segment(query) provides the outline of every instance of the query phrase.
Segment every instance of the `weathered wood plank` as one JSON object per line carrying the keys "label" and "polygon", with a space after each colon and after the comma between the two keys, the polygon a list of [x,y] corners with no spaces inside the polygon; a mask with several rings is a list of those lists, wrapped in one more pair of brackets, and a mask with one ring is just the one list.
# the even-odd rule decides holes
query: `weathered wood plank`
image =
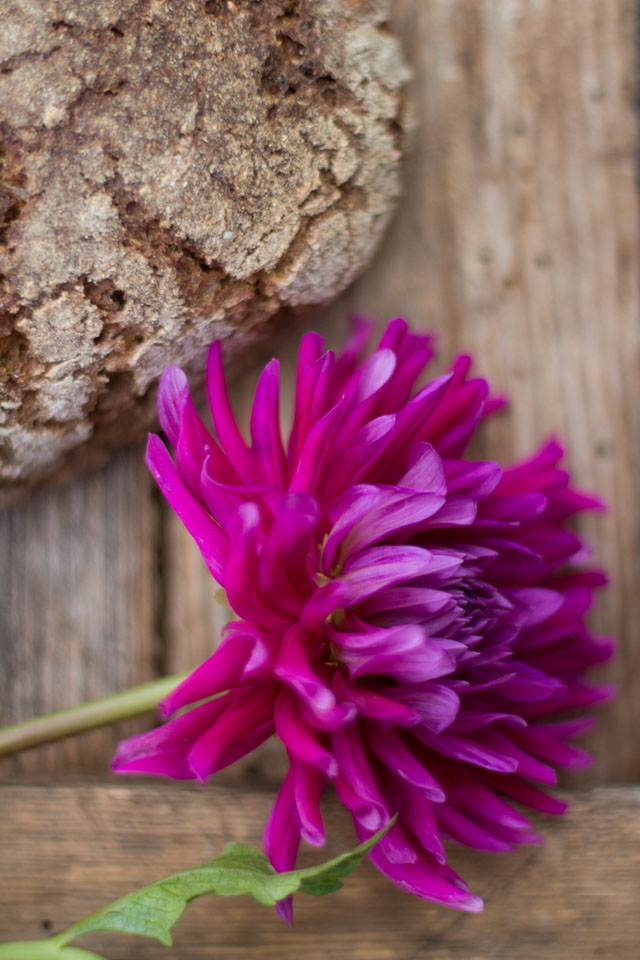
{"label": "weathered wood plank", "polygon": [[[581,525],[614,582],[592,618],[597,630],[620,637],[618,657],[606,672],[619,688],[618,702],[608,707],[590,741],[599,761],[583,778],[593,781],[640,778],[640,745],[633,733],[640,722],[640,549],[640,366],[638,357],[637,204],[635,181],[636,124],[633,115],[633,3],[628,0],[579,0],[574,4],[460,0],[397,1],[395,19],[416,70],[412,93],[416,119],[416,142],[408,166],[404,201],[376,262],[346,295],[311,323],[337,345],[344,341],[350,311],[368,311],[380,324],[398,313],[437,333],[444,359],[461,350],[471,350],[497,390],[506,391],[513,399],[509,411],[488,424],[474,454],[506,461],[525,454],[553,431],[565,439],[577,483],[600,493],[612,505],[608,515],[585,519]],[[210,653],[222,621],[214,587],[197,551],[174,517],[167,518],[166,584],[172,669],[189,669]],[[235,383],[236,405],[246,422],[256,371]],[[295,349],[280,351],[285,395],[295,375]]]}
{"label": "weathered wood plank", "polygon": [[[517,0],[424,0],[396,0],[394,17],[415,67],[416,144],[408,166],[405,199],[377,261],[343,299],[312,322],[337,345],[344,339],[349,309],[369,310],[380,323],[398,312],[438,334],[444,358],[459,349],[470,349],[498,388],[512,394],[512,409],[489,424],[477,453],[505,460],[523,453],[553,429],[566,437],[578,482],[602,493],[612,504],[610,515],[583,523],[614,583],[593,620],[600,630],[620,636],[620,653],[608,672],[621,691],[590,741],[599,756],[593,777],[603,780],[640,777],[640,694],[639,443],[637,204],[635,184],[636,124],[632,112],[634,0],[578,0],[571,4]],[[149,677],[155,660],[166,671],[189,669],[210,653],[222,623],[213,585],[194,546],[167,511],[158,526],[141,453],[131,453],[98,474],[45,494],[0,517],[0,566],[6,573],[0,604],[2,631],[0,688],[3,720],[15,720]],[[116,734],[103,733],[24,756],[17,765],[24,770],[81,764],[101,769]],[[235,394],[246,411],[255,376],[238,381]],[[289,349],[284,364],[285,388],[291,385],[295,358]],[[269,751],[260,769],[270,775],[275,761]],[[154,622],[154,590],[161,594]]]}
{"label": "weathered wood plank", "polygon": [[[142,461],[141,450],[124,452],[107,469],[37,496],[23,506],[0,513],[0,566],[4,585],[0,595],[0,723],[13,722],[113,692],[154,676],[156,654],[154,632],[156,575],[152,483]],[[80,767],[106,771],[114,743],[133,725],[94,732],[80,738],[27,753],[2,763],[1,773]]]}
{"label": "weathered wood plank", "polygon": [[[640,941],[640,788],[605,788],[573,796],[572,812],[563,819],[549,819],[539,825],[547,837],[545,844],[502,855],[473,853],[457,848],[451,851],[452,862],[486,901],[485,914],[472,917],[426,903],[395,888],[367,863],[358,868],[338,894],[320,901],[297,895],[295,930],[288,930],[271,911],[246,899],[197,902],[176,928],[174,955],[182,960],[245,958],[251,951],[288,960],[325,960],[329,957],[395,960],[402,957],[414,960],[529,960],[533,957],[633,960]],[[214,855],[228,839],[257,843],[273,794],[230,788],[184,789],[176,785],[56,786],[12,786],[0,787],[0,842],[4,865],[0,877],[1,938],[40,937],[46,929],[58,929],[138,885]],[[113,959],[159,957],[160,946],[145,939],[97,935],[87,942]],[[353,844],[352,831],[344,815],[329,804],[326,817],[332,841],[325,851],[313,851],[311,862]]]}
{"label": "weathered wood plank", "polygon": [[[529,452],[553,431],[565,439],[577,484],[601,494],[610,503],[609,515],[587,518],[580,523],[613,581],[592,619],[596,630],[619,637],[618,657],[605,672],[619,687],[617,702],[607,707],[590,742],[598,763],[582,777],[591,782],[640,778],[640,645],[640,367],[638,347],[638,212],[635,169],[637,137],[633,106],[635,4],[630,0],[577,0],[573,3],[492,0],[481,4],[471,0],[395,0],[395,20],[416,72],[412,91],[417,137],[408,165],[404,200],[376,261],[346,295],[310,323],[336,346],[344,341],[350,311],[369,312],[379,324],[400,313],[421,328],[435,331],[441,346],[441,365],[458,350],[474,352],[479,370],[512,399],[510,408],[487,425],[474,453],[506,462]],[[219,615],[210,578],[186,534],[170,518],[166,576],[173,664],[187,670],[210,652]],[[236,383],[236,399],[245,419],[256,372]],[[285,393],[295,375],[294,346],[284,351],[282,367]]]}
{"label": "weathered wood plank", "polygon": [[316,324],[341,339],[349,310],[368,311],[380,322],[399,313],[437,334],[444,359],[461,350],[475,354],[478,369],[511,398],[511,407],[488,423],[474,454],[505,461],[524,455],[553,431],[564,438],[577,484],[600,493],[610,504],[609,514],[580,522],[613,583],[600,598],[593,620],[595,630],[619,638],[618,654],[605,673],[619,688],[617,701],[605,709],[589,741],[598,763],[583,776],[593,782],[640,778],[640,486],[640,384],[638,272],[637,133],[634,102],[636,4],[631,0],[577,0],[571,3],[518,0],[429,0],[423,3],[396,0],[396,20],[415,70],[416,141],[401,209],[374,265]]}

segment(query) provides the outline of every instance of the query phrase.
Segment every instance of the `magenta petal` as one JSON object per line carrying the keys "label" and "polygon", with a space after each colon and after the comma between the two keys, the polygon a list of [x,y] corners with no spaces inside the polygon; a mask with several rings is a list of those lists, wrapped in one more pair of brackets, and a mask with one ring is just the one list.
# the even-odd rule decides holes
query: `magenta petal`
{"label": "magenta petal", "polygon": [[389,688],[386,692],[418,713],[421,718],[420,726],[434,733],[439,733],[451,725],[458,715],[461,705],[459,696],[449,687],[441,683],[426,682],[412,684],[408,683],[396,688]]}
{"label": "magenta petal", "polygon": [[174,448],[177,444],[180,430],[180,425],[184,404],[189,392],[187,377],[183,371],[177,366],[170,366],[163,371],[158,390],[158,414],[161,427]]}
{"label": "magenta petal", "polygon": [[216,721],[226,709],[231,701],[231,696],[227,695],[199,706],[155,729],[135,736],[121,742],[112,764],[113,770],[119,773],[148,773],[180,779],[193,779],[195,774],[189,761],[189,751],[196,742]]}
{"label": "magenta petal", "polygon": [[413,727],[414,734],[426,745],[436,752],[462,762],[471,764],[492,771],[506,773],[511,773],[518,769],[518,760],[512,756],[512,750],[507,754],[474,741],[468,738],[448,733],[436,735],[421,727]]}
{"label": "magenta petal", "polygon": [[450,805],[442,805],[437,811],[438,822],[443,832],[458,842],[476,849],[498,852],[512,849],[512,844],[500,837],[495,835],[459,810]]}
{"label": "magenta petal", "polygon": [[335,782],[335,789],[343,804],[349,808],[360,825],[372,832],[377,831],[388,822],[393,813],[383,793],[381,785],[375,772],[360,733],[355,725],[343,730],[337,730],[332,735],[333,752],[338,762],[340,773]]}
{"label": "magenta petal", "polygon": [[481,899],[470,894],[465,885],[458,885],[457,878],[453,871],[445,873],[446,868],[439,864],[436,859],[426,852],[422,854],[418,862],[409,864],[395,864],[385,857],[384,852],[374,847],[369,856],[373,863],[399,887],[427,900],[470,912],[476,913],[482,911],[483,903]]}
{"label": "magenta petal", "polygon": [[246,677],[251,676],[265,667],[270,660],[270,651],[257,630],[248,624],[241,624],[239,629],[231,629],[213,654],[184,680],[161,704],[161,714],[167,716],[186,705],[223,692],[241,683]]}
{"label": "magenta petal", "polygon": [[287,748],[290,754],[309,765],[316,767],[326,777],[335,777],[338,772],[338,765],[331,753],[319,742],[317,732],[305,719],[297,705],[297,700],[290,692],[285,689],[278,694],[275,709],[275,726],[276,732]]}
{"label": "magenta petal", "polygon": [[427,491],[445,497],[447,493],[447,483],[443,461],[430,443],[416,443],[409,457],[407,472],[399,480],[397,485],[401,488],[407,488],[418,491]]}
{"label": "magenta petal", "polygon": [[385,765],[396,775],[410,783],[419,790],[430,800],[437,803],[445,801],[445,794],[442,788],[398,734],[392,731],[376,729],[371,737],[371,748]]}
{"label": "magenta petal", "polygon": [[420,721],[420,716],[415,711],[401,703],[389,697],[385,697],[377,691],[368,688],[359,683],[352,682],[343,671],[337,671],[334,677],[333,687],[340,699],[354,705],[361,715],[391,726],[409,726]]}
{"label": "magenta petal", "polygon": [[[352,678],[369,674],[386,674],[404,683],[424,681],[447,674],[453,670],[455,662],[446,650],[426,636],[425,629],[413,623],[387,629],[380,628],[360,633],[348,633],[329,628],[328,632],[341,660],[347,667]],[[389,693],[395,696],[395,689]]]}
{"label": "magenta petal", "polygon": [[148,441],[146,461],[162,492],[176,514],[181,520],[198,545],[212,575],[219,583],[223,582],[228,542],[226,536],[195,499],[184,484],[166,448],[158,436],[150,435]]}
{"label": "magenta petal", "polygon": [[311,633],[315,633],[338,607],[347,607],[366,599],[389,586],[429,574],[440,573],[450,573],[462,564],[460,559],[409,546],[381,546],[370,548],[348,559],[341,576],[318,591],[307,604],[301,614],[301,625]]}
{"label": "magenta petal", "polygon": [[274,673],[290,687],[299,697],[308,717],[312,718],[314,724],[322,729],[332,729],[349,722],[355,715],[355,711],[349,704],[338,704],[333,691],[314,669],[310,662],[307,646],[309,639],[295,626],[284,636],[279,656],[274,667]]}
{"label": "magenta petal", "polygon": [[255,748],[272,734],[274,729],[272,704],[274,693],[274,684],[264,683],[248,687],[242,692],[232,696],[225,710],[191,748],[189,754],[189,761],[194,774],[203,782],[213,773],[229,765]]}
{"label": "magenta petal", "polygon": [[296,386],[295,412],[293,425],[288,447],[288,458],[290,466],[297,463],[309,431],[327,411],[331,405],[331,390],[335,367],[335,356],[330,352],[318,357],[301,369],[303,361],[303,350],[301,346],[298,375]]}
{"label": "magenta petal", "polygon": [[[284,780],[265,828],[263,839],[265,852],[276,871],[285,872],[294,869],[301,836],[294,793],[293,775],[290,769]],[[293,922],[293,906],[292,895],[276,903],[276,911],[281,918],[291,926]]]}
{"label": "magenta petal", "polygon": [[307,842],[315,846],[322,846],[325,841],[325,834],[320,809],[320,801],[328,779],[316,766],[308,764],[294,756],[291,761],[296,808],[302,836]]}
{"label": "magenta petal", "polygon": [[240,476],[246,480],[252,477],[253,471],[249,449],[238,427],[229,402],[222,362],[221,344],[217,342],[210,347],[207,371],[207,387],[209,403],[217,434],[222,446],[230,460],[235,466]]}
{"label": "magenta petal", "polygon": [[257,385],[251,416],[250,426],[252,442],[252,452],[258,461],[260,472],[272,483],[282,489],[287,487],[288,473],[286,457],[280,431],[279,412],[279,362],[274,359],[265,367]]}

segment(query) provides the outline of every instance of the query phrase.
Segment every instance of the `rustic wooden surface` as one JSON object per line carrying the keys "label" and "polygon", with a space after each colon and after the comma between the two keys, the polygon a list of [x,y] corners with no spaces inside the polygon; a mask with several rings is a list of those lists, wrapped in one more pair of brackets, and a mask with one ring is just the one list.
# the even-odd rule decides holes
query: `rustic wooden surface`
{"label": "rustic wooden surface", "polygon": [[[344,960],[576,960],[588,957],[615,960],[636,958],[640,936],[640,870],[628,853],[640,844],[640,788],[601,788],[574,796],[572,813],[543,823],[548,842],[503,856],[451,848],[451,860],[463,873],[475,892],[486,897],[483,915],[467,915],[417,900],[392,887],[369,863],[362,864],[345,882],[344,890],[323,900],[295,895],[295,929],[289,930],[270,909],[245,899],[204,899],[193,904],[176,927],[174,956],[191,960],[245,960],[249,953],[286,960]],[[119,783],[115,786],[4,787],[0,792],[0,845],[3,851],[0,897],[3,906],[2,935],[37,938],[50,928],[59,929],[131,889],[216,855],[227,840],[257,842],[274,794],[237,788],[188,789]],[[96,934],[82,942],[116,960],[158,958],[165,952],[154,942],[132,937]],[[331,810],[333,844],[320,854],[334,855],[354,843],[347,818]],[[305,862],[319,861],[317,849]]]}
{"label": "rustic wooden surface", "polygon": [[[176,954],[185,960],[211,955],[243,958],[254,941],[264,957],[343,956],[413,960],[432,958],[637,957],[638,789],[640,774],[640,387],[638,349],[638,210],[635,171],[637,136],[633,111],[635,0],[396,0],[394,18],[416,71],[412,94],[416,131],[401,210],[374,264],[340,301],[308,322],[336,346],[345,340],[349,310],[369,311],[380,325],[395,314],[436,332],[442,349],[438,369],[459,349],[475,353],[478,369],[512,397],[511,408],[488,423],[475,454],[505,460],[524,454],[552,431],[565,438],[577,482],[607,498],[611,512],[581,523],[613,581],[592,619],[597,630],[618,637],[617,659],[601,673],[620,688],[589,740],[597,763],[567,785],[575,792],[599,784],[626,783],[625,789],[579,793],[567,824],[553,823],[547,847],[496,858],[460,856],[477,888],[486,882],[488,913],[479,920],[424,906],[363,871],[330,903],[301,905],[294,935],[255,908],[229,903],[196,905],[197,924],[185,925]],[[0,515],[0,723],[17,720],[198,663],[214,645],[225,616],[197,550],[154,492],[138,450],[123,453],[107,469]],[[38,788],[18,785],[26,777],[106,774],[108,756],[123,730],[101,731],[1,763],[2,872],[0,936],[37,936],[46,905],[61,924],[135,883],[209,852],[201,837],[258,840],[268,802],[260,794],[280,776],[282,757],[274,744],[220,778],[225,788],[187,794],[188,812],[173,819],[180,792],[113,786]],[[293,340],[275,347],[283,362],[285,396],[291,389],[296,354]],[[235,384],[235,401],[246,416],[256,371]],[[155,947],[135,946],[137,957],[160,955]],[[331,950],[316,947],[319,931],[330,937]],[[54,864],[65,863],[62,877],[48,878]],[[132,956],[114,942],[110,957]],[[93,864],[91,826],[99,829]]]}

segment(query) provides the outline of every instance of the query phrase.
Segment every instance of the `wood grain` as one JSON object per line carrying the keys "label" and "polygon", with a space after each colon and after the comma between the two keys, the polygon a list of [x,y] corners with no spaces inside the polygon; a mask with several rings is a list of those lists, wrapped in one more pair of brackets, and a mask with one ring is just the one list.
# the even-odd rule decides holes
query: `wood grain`
{"label": "wood grain", "polygon": [[[485,914],[473,916],[428,904],[396,889],[366,862],[346,881],[342,892],[320,901],[297,894],[293,932],[280,922],[273,911],[244,899],[198,901],[176,928],[174,955],[182,960],[240,960],[252,952],[285,960],[340,958],[359,960],[510,960],[597,958],[601,960],[635,960],[640,939],[640,788],[603,788],[575,796],[569,816],[539,823],[547,842],[499,856],[451,848],[451,861],[486,902]],[[16,786],[0,787],[0,846],[3,852],[0,892],[1,938],[37,938],[64,926],[135,887],[215,855],[227,839],[257,843],[273,794],[236,788],[185,789],[175,785],[120,785]],[[84,942],[115,960],[155,958],[165,954],[154,941],[117,935],[95,935]],[[329,805],[326,813],[332,844],[306,860],[313,863],[353,844],[352,830],[344,816]]]}
{"label": "wood grain", "polygon": [[[156,576],[152,485],[138,451],[123,453],[108,468],[77,483],[36,496],[24,506],[0,513],[0,568],[3,580],[0,596],[0,721],[3,725],[116,691],[154,676],[156,652],[154,634]],[[2,763],[2,773],[67,769],[80,766],[106,772],[114,745],[124,733],[140,726],[138,721],[30,752]]]}
{"label": "wood grain", "polygon": [[[507,462],[527,454],[553,432],[564,440],[576,484],[599,493],[609,503],[609,514],[586,518],[579,524],[613,583],[599,599],[592,621],[596,631],[619,638],[617,657],[603,673],[618,686],[618,699],[604,710],[589,743],[598,761],[581,779],[582,783],[639,779],[640,772],[640,554],[640,389],[638,268],[637,131],[633,107],[635,64],[635,5],[633,0],[537,0],[396,0],[394,24],[402,35],[416,74],[411,94],[416,130],[402,206],[375,262],[344,297],[309,323],[337,347],[346,339],[350,311],[368,312],[380,326],[394,315],[405,315],[416,327],[435,331],[441,346],[440,370],[457,351],[473,352],[479,370],[512,399],[509,409],[488,423],[472,454]],[[171,518],[171,549],[167,554],[166,594],[180,670],[196,664],[209,652],[216,613],[209,576],[187,536]],[[278,347],[286,394],[295,372],[295,344]],[[236,384],[237,404],[245,417],[256,371]],[[195,628],[189,611],[195,595],[200,618]]]}

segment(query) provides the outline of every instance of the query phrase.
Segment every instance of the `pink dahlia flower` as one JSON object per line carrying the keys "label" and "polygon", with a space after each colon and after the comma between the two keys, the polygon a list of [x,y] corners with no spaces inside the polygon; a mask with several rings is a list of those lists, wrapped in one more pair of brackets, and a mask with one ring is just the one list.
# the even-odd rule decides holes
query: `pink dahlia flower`
{"label": "pink dahlia flower", "polygon": [[[376,351],[362,359],[370,328],[361,321],[345,351],[336,359],[316,333],[306,334],[300,348],[293,425],[287,444],[280,437],[278,361],[268,363],[256,388],[248,446],[237,426],[227,397],[219,343],[211,348],[207,382],[215,436],[203,425],[192,403],[184,373],[175,367],[164,372],[159,395],[160,422],[175,452],[175,463],[159,436],[151,436],[146,459],[166,498],[191,533],[238,618],[227,626],[222,643],[161,705],[164,716],[184,711],[161,727],[122,743],[114,763],[115,770],[205,780],[276,733],[286,747],[290,765],[264,833],[265,850],[278,871],[293,868],[301,838],[318,846],[325,841],[319,801],[329,781],[352,815],[359,839],[370,836],[398,813],[398,819],[369,857],[398,886],[428,900],[471,911],[483,906],[446,862],[443,836],[477,849],[500,851],[538,839],[516,803],[547,813],[561,813],[565,806],[543,789],[556,783],[556,767],[580,767],[589,757],[567,741],[590,724],[576,714],[608,693],[583,681],[585,669],[610,657],[610,643],[591,636],[582,619],[603,576],[592,570],[571,570],[567,564],[585,554],[581,539],[564,524],[576,512],[600,507],[598,501],[570,488],[568,473],[558,466],[563,451],[553,439],[528,460],[510,467],[462,458],[480,419],[497,406],[483,379],[469,379],[470,358],[459,356],[450,371],[413,392],[414,384],[432,355],[431,338],[410,332],[402,319],[390,322]],[[291,904],[283,901],[279,913],[290,921]]]}

